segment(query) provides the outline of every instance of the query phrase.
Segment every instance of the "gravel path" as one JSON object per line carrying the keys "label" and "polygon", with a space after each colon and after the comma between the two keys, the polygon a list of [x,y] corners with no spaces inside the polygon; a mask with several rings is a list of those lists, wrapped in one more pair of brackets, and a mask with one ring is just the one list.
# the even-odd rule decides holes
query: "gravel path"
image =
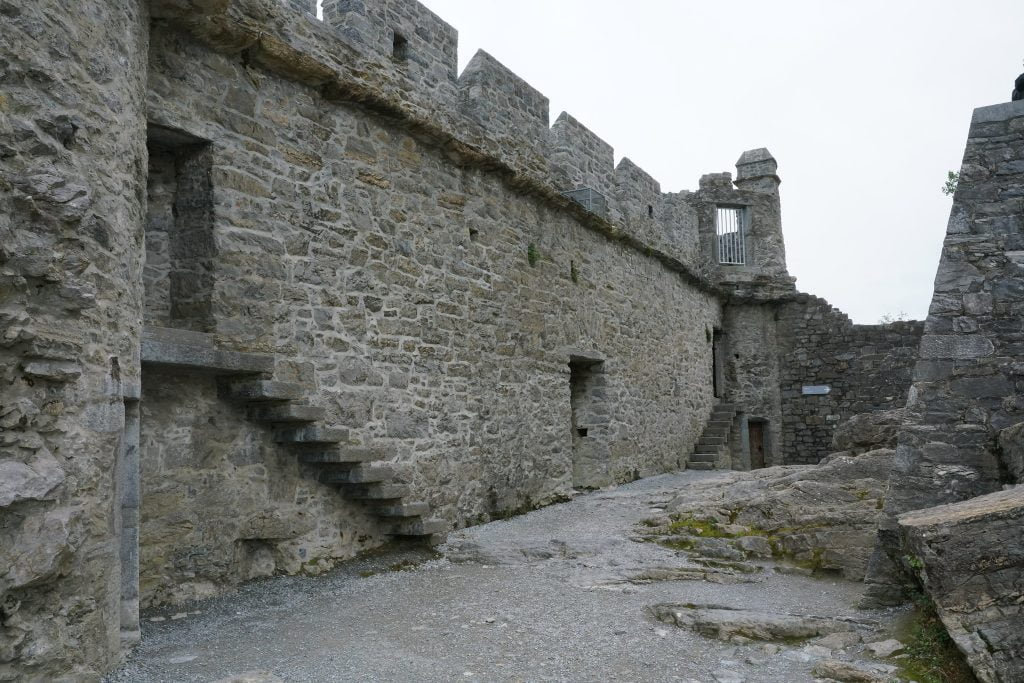
{"label": "gravel path", "polygon": [[[142,642],[109,681],[206,682],[253,670],[269,672],[285,681],[698,681],[707,682],[812,681],[807,649],[798,644],[774,653],[760,644],[730,645],[652,620],[643,607],[657,603],[711,603],[776,612],[890,620],[892,615],[855,610],[860,584],[776,573],[766,568],[753,583],[719,584],[702,581],[665,581],[635,584],[626,579],[653,568],[693,566],[683,553],[632,540],[640,521],[656,513],[682,487],[698,486],[722,474],[692,471],[646,479],[523,515],[453,533],[439,556],[423,551],[392,552],[354,562],[318,578],[286,577],[250,583],[234,594],[173,610],[145,613]],[[393,568],[400,563],[418,565],[398,571]],[[172,620],[168,617],[184,612],[189,616]]]}

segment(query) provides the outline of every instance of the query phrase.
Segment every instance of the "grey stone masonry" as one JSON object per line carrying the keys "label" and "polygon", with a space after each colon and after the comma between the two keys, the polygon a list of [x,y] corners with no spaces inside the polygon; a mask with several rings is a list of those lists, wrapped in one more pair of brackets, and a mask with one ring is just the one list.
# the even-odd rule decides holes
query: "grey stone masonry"
{"label": "grey stone masonry", "polygon": [[[94,680],[138,634],[138,608],[207,598],[257,576],[322,572],[397,535],[435,540],[440,530],[487,521],[564,499],[578,488],[612,485],[684,466],[712,415],[717,387],[746,419],[769,419],[768,442],[776,441],[785,410],[779,398],[778,308],[797,295],[786,270],[775,159],[762,148],[741,155],[734,184],[729,173],[705,175],[697,192],[665,193],[651,175],[625,158],[615,168],[613,146],[564,112],[549,128],[548,99],[483,51],[456,77],[457,32],[416,0],[326,0],[321,21],[311,0],[87,0],[69,3],[0,1],[0,64],[5,65],[0,110],[0,455],[0,680]],[[715,261],[716,209],[742,207],[749,259],[736,269]],[[991,349],[958,338],[959,329],[937,329],[927,351],[984,357]],[[972,290],[962,306],[980,311],[1001,292]],[[736,341],[731,361],[713,341],[723,335]]]}
{"label": "grey stone masonry", "polygon": [[480,126],[479,136],[475,136],[472,127],[466,127],[474,142],[500,155],[515,155],[516,165],[543,178],[548,175],[548,153],[549,105],[548,98],[517,76],[485,51],[479,49],[459,77],[460,109],[468,118]]}
{"label": "grey stone masonry", "polygon": [[[793,279],[786,270],[784,241],[781,226],[781,213],[777,164],[767,149],[761,148],[743,153],[737,163],[737,177],[734,185],[730,174],[709,174],[701,178],[698,195],[703,266],[718,281],[741,295],[749,296],[760,286],[769,284],[792,290]],[[745,264],[721,264],[719,239],[716,233],[718,207],[732,207],[743,209]]]}
{"label": "grey stone masonry", "polygon": [[902,512],[959,501],[996,490],[1007,480],[994,447],[1000,430],[1024,420],[1024,332],[1021,328],[1024,309],[1024,104],[1020,101],[976,109],[972,122],[935,281],[934,292],[921,344],[921,357],[915,366],[905,420],[899,436],[896,463],[891,478],[879,546],[869,578],[874,585],[868,597],[878,600],[898,599],[899,591],[892,587],[896,579],[891,559],[900,554],[895,517]]}
{"label": "grey stone masonry", "polygon": [[[0,463],[0,680],[94,680],[118,661],[122,624],[119,612],[135,598],[121,589],[122,559],[129,578],[132,570],[130,553],[123,554],[119,542],[135,533],[137,501],[124,487],[134,480],[124,458],[133,458],[133,425],[126,425],[126,399],[138,398],[143,289],[141,240],[144,212],[146,152],[144,107],[148,19],[145,2],[130,0],[86,0],[74,3],[40,0],[33,2],[0,2],[0,229]],[[138,622],[123,624],[130,634]]]}
{"label": "grey stone masonry", "polygon": [[781,305],[777,311],[782,424],[781,429],[781,448],[785,463],[815,463],[835,450],[832,446],[833,434],[838,424],[858,414],[901,408],[906,402],[923,326],[921,322],[907,321],[881,325],[856,325],[845,315],[818,297],[800,295],[795,301]]}

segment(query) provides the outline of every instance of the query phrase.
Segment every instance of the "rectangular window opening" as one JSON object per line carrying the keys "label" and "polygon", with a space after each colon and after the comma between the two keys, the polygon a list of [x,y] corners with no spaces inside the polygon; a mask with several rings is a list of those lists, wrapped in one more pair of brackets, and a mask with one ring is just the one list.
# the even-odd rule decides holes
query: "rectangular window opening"
{"label": "rectangular window opening", "polygon": [[394,32],[392,57],[397,61],[406,61],[408,58],[408,52],[409,48],[408,41],[404,36],[397,32]]}
{"label": "rectangular window opening", "polygon": [[746,207],[728,207],[718,206],[716,213],[716,233],[718,253],[718,263],[728,265],[746,265],[746,247],[745,243],[747,214]]}
{"label": "rectangular window opening", "polygon": [[214,234],[214,196],[212,182],[213,151],[209,142],[183,132],[150,124],[148,128],[147,144],[149,152],[145,233],[145,262],[143,275],[145,290],[145,324],[207,332],[213,329],[212,308],[216,254]]}

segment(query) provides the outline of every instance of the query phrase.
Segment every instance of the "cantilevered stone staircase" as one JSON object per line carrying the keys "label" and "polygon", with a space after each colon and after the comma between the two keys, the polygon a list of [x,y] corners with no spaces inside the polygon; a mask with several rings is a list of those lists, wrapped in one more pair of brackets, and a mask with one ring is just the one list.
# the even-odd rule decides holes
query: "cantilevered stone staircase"
{"label": "cantilevered stone staircase", "polygon": [[717,465],[723,458],[723,452],[729,448],[729,436],[733,420],[736,415],[736,405],[719,401],[714,407],[708,422],[687,464],[687,469],[704,470],[716,469]]}
{"label": "cantilevered stone staircase", "polygon": [[423,539],[433,544],[441,541],[448,528],[446,520],[430,517],[430,504],[412,500],[409,488],[395,480],[395,471],[385,462],[394,456],[394,447],[355,445],[350,442],[348,430],[324,424],[326,412],[323,408],[305,402],[312,390],[301,384],[271,380],[275,361],[272,355],[229,351],[217,348],[211,335],[176,329],[147,327],[143,333],[142,360],[144,365],[173,368],[217,376],[222,397],[246,408],[249,419],[268,426],[276,442],[289,448],[301,462],[314,466],[322,483],[338,486],[346,497],[360,501],[381,521],[385,533],[395,537]]}

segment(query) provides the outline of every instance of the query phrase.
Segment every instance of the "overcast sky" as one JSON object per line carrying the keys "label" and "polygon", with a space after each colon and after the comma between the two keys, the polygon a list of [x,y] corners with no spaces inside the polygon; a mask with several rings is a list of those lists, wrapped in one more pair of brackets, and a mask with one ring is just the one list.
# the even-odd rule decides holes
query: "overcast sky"
{"label": "overcast sky", "polygon": [[947,171],[959,168],[972,108],[1009,100],[1014,78],[1024,69],[1024,0],[733,0],[726,2],[663,0],[421,0],[460,32],[459,69],[482,47],[550,98],[552,120],[565,109],[615,147],[616,161],[625,155],[660,180],[663,192],[695,189],[703,172],[731,171],[742,150],[766,146],[778,159],[789,270],[801,290],[824,297],[860,322],[873,323],[886,314],[925,317],[951,200],[940,192]]}

